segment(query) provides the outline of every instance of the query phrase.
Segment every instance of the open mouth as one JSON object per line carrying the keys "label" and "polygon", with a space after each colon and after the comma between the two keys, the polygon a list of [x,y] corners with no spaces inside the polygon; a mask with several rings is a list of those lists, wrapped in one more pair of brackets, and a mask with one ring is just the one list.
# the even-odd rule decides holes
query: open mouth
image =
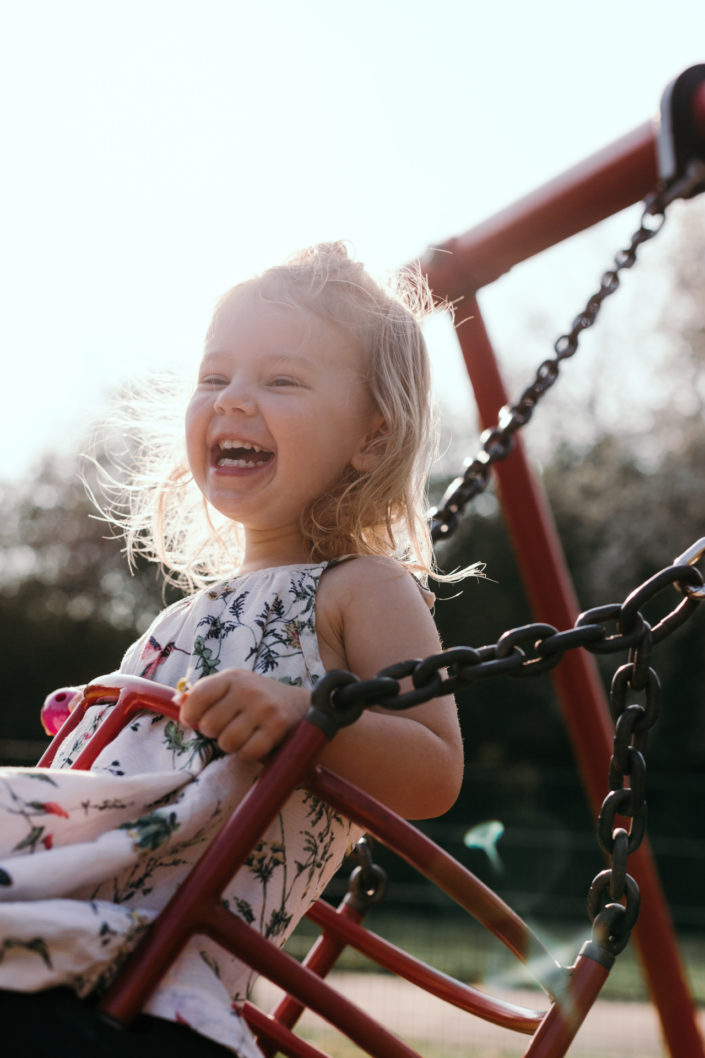
{"label": "open mouth", "polygon": [[214,453],[215,466],[224,467],[250,468],[264,465],[274,457],[272,452],[260,446],[246,442],[224,439],[215,446]]}

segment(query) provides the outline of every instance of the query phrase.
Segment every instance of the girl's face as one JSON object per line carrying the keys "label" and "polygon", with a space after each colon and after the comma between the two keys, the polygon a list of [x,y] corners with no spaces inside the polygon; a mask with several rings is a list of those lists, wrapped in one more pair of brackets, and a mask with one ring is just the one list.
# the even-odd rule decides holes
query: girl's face
{"label": "girl's face", "polygon": [[362,377],[363,364],[360,352],[346,333],[307,311],[263,304],[251,288],[234,292],[218,310],[207,336],[197,384],[186,414],[187,452],[192,473],[203,494],[218,511],[245,526],[246,541],[299,542],[298,518],[309,503],[339,482],[349,465],[361,471],[371,469],[375,459],[365,447],[382,425],[382,417],[374,407]]}

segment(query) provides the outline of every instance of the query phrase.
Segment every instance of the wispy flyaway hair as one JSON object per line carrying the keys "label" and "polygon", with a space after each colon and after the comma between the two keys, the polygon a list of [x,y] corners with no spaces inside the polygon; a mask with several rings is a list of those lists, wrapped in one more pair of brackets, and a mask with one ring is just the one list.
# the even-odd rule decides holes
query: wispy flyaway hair
{"label": "wispy flyaway hair", "polygon": [[[336,487],[315,499],[300,515],[300,529],[312,562],[354,554],[391,555],[423,577],[433,572],[433,555],[426,517],[426,487],[437,444],[431,405],[430,367],[421,324],[433,308],[431,293],[419,273],[402,269],[382,284],[349,256],[345,243],[325,243],[303,250],[283,263],[228,291],[216,306],[213,319],[241,291],[258,296],[265,312],[268,306],[311,313],[346,332],[359,349],[361,374],[385,425],[374,441],[376,458],[373,469],[361,473],[350,467]],[[193,481],[186,458],[182,423],[187,394],[163,386],[129,393],[125,405],[128,441],[120,487],[112,474],[107,515],[124,532],[129,558],[141,555],[161,564],[168,579],[190,589],[236,573],[242,554],[241,527],[210,508]],[[181,410],[175,413],[174,400],[180,400]]]}

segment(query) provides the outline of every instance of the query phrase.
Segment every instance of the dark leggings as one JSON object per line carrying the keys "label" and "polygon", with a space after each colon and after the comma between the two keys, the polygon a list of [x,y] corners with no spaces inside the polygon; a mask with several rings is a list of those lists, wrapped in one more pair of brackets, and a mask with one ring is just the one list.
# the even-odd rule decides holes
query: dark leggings
{"label": "dark leggings", "polygon": [[117,1028],[107,1022],[87,1002],[81,1001],[71,989],[56,988],[38,993],[23,993],[0,990],[0,1052],[3,1058],[228,1058],[232,1058],[233,1052],[182,1025],[147,1015],[139,1015],[129,1030]]}

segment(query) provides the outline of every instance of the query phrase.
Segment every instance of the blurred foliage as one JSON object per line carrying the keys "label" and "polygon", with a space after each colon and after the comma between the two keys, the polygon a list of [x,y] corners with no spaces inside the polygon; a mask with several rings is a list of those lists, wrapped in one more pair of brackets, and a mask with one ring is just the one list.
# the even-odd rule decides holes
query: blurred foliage
{"label": "blurred foliage", "polygon": [[124,651],[162,604],[162,586],[154,568],[131,572],[109,527],[98,517],[84,487],[79,458],[69,465],[47,457],[32,480],[5,489],[0,500],[0,563],[2,567],[0,599],[0,630],[3,646],[0,668],[3,690],[3,707],[0,713],[0,739],[41,739],[38,709],[47,692],[64,685],[79,684],[118,667]]}

